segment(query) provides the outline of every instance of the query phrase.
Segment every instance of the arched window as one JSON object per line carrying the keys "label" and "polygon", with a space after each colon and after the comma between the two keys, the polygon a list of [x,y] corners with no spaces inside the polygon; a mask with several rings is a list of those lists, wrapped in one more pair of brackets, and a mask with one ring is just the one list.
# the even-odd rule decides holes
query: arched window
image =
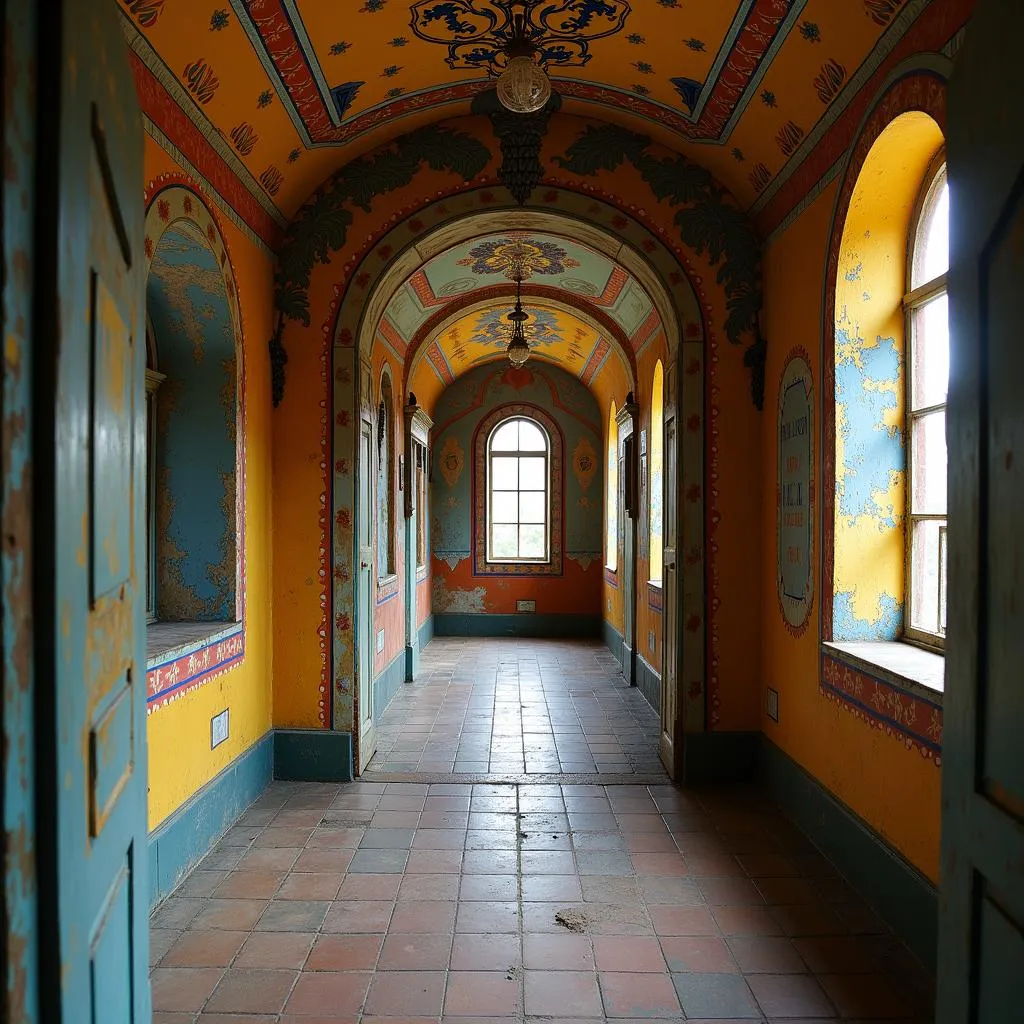
{"label": "arched window", "polygon": [[652,391],[650,430],[649,493],[650,577],[652,582],[660,582],[663,574],[663,497],[664,461],[664,370],[660,359],[655,367]]}
{"label": "arched window", "polygon": [[538,422],[526,417],[513,417],[498,424],[491,432],[487,448],[487,560],[493,562],[547,562],[550,558],[550,438]]}
{"label": "arched window", "polygon": [[396,479],[395,464],[395,426],[393,393],[390,374],[385,370],[381,379],[381,396],[378,408],[378,421],[377,530],[377,575],[379,581],[397,573],[396,558],[395,501],[393,491]]}
{"label": "arched window", "polygon": [[941,646],[946,626],[946,580],[947,558],[946,531],[947,493],[946,407],[949,370],[949,336],[946,280],[949,262],[949,192],[944,163],[925,182],[916,223],[908,247],[908,291],[903,301],[906,313],[907,363],[908,502],[907,573],[910,609],[905,630],[909,637]]}
{"label": "arched window", "polygon": [[613,400],[610,407],[607,443],[608,447],[607,456],[608,463],[607,482],[607,512],[606,567],[614,572],[617,568],[618,516],[618,463],[617,440],[617,409]]}

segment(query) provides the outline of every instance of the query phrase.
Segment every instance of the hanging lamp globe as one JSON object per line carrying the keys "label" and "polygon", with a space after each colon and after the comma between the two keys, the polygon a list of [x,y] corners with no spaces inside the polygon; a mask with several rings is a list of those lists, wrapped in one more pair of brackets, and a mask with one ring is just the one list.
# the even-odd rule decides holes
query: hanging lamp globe
{"label": "hanging lamp globe", "polygon": [[521,302],[521,276],[517,274],[516,283],[516,300],[514,308],[508,315],[508,319],[512,324],[511,339],[505,351],[511,365],[517,369],[523,366],[529,358],[530,348],[525,336],[524,325],[529,315],[523,310]]}
{"label": "hanging lamp globe", "polygon": [[511,112],[521,114],[535,113],[546,105],[551,95],[551,83],[546,73],[537,61],[538,48],[532,33],[527,26],[527,16],[524,5],[520,4],[519,9],[513,14],[511,28],[504,45],[506,65],[496,82],[496,91],[499,102]]}
{"label": "hanging lamp globe", "polygon": [[512,367],[517,369],[522,367],[527,361],[530,355],[530,347],[523,336],[514,334],[512,339],[507,347],[506,352],[509,361]]}

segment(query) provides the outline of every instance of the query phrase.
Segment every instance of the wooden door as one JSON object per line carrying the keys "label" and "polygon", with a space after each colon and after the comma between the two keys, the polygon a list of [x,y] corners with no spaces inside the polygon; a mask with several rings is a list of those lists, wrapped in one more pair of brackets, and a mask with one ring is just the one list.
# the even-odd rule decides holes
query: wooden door
{"label": "wooden door", "polygon": [[37,485],[48,500],[37,521],[38,631],[47,631],[51,642],[39,644],[38,677],[45,710],[37,724],[38,761],[54,774],[40,805],[50,817],[52,859],[44,859],[40,945],[54,961],[60,983],[43,987],[44,1019],[109,1024],[149,1024],[148,951],[144,486],[146,458],[142,126],[116,6],[107,0],[65,0],[48,8],[46,38],[59,41],[58,51],[49,54],[40,105],[50,129],[39,153],[39,248],[37,342],[48,370],[37,379],[38,414]]}
{"label": "wooden door", "polygon": [[359,531],[359,570],[356,589],[357,597],[358,686],[359,700],[358,727],[358,773],[362,773],[376,749],[375,722],[373,700],[374,637],[373,612],[374,608],[373,591],[374,538],[376,518],[372,477],[374,472],[372,423],[367,419],[362,419],[360,432],[358,513]]}
{"label": "wooden door", "polygon": [[942,1024],[997,1024],[1020,1019],[1024,953],[1024,635],[1020,625],[1024,596],[1024,334],[1021,327],[1021,292],[1024,281],[1024,113],[1020,101],[1018,55],[1024,47],[1024,31],[1019,0],[981,0],[972,19],[950,83],[947,148],[951,203],[949,302],[951,347],[948,431],[950,569],[943,758],[943,808],[937,1020]]}
{"label": "wooden door", "polygon": [[676,494],[677,453],[676,420],[674,414],[668,413],[665,418],[663,499],[664,517],[663,525],[664,543],[663,574],[662,647],[661,726],[659,746],[659,755],[671,778],[677,778],[677,724],[679,703],[677,690],[678,670],[678,645],[677,616],[679,596],[678,590],[679,584],[676,558],[678,539],[677,535]]}

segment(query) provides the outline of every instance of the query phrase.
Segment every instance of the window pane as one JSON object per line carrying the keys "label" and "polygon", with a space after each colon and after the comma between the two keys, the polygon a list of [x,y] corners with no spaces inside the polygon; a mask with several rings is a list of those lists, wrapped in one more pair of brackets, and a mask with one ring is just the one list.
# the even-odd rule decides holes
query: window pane
{"label": "window pane", "polygon": [[526,490],[544,490],[546,486],[546,460],[541,457],[524,457],[519,459],[519,488]]}
{"label": "window pane", "polygon": [[491,462],[492,474],[491,485],[493,489],[510,490],[515,490],[519,488],[518,471],[518,460],[513,457],[494,457]]}
{"label": "window pane", "polygon": [[492,519],[493,523],[516,523],[518,509],[517,492],[495,491],[492,495],[491,507]]}
{"label": "window pane", "polygon": [[913,375],[912,401],[914,409],[945,403],[948,389],[949,359],[948,299],[945,293],[917,309],[914,314]]}
{"label": "window pane", "polygon": [[492,437],[491,447],[493,451],[516,451],[518,447],[518,420],[511,420],[499,427]]}
{"label": "window pane", "polygon": [[544,492],[524,492],[519,495],[519,523],[543,524],[545,520],[546,502]]}
{"label": "window pane", "polygon": [[945,529],[945,522],[940,519],[914,523],[911,541],[912,545],[912,569],[910,623],[913,628],[934,634],[940,633],[940,623],[944,627],[945,613],[944,608],[940,608],[940,598],[945,596],[945,579],[944,546],[941,542],[941,536]]}
{"label": "window pane", "polygon": [[519,423],[519,451],[545,451],[547,446],[545,438],[540,428],[528,421],[522,419]]}
{"label": "window pane", "polygon": [[924,247],[920,257],[920,284],[927,283],[948,270],[949,262],[949,185],[944,181],[936,196],[919,243]]}
{"label": "window pane", "polygon": [[912,460],[913,478],[912,511],[918,514],[945,514],[947,506],[947,460],[945,430],[945,410],[924,415],[915,420],[912,427]]}
{"label": "window pane", "polygon": [[523,558],[541,559],[545,557],[545,531],[543,526],[535,525],[519,526],[519,555]]}
{"label": "window pane", "polygon": [[518,528],[513,525],[492,525],[492,558],[513,558],[517,557]]}

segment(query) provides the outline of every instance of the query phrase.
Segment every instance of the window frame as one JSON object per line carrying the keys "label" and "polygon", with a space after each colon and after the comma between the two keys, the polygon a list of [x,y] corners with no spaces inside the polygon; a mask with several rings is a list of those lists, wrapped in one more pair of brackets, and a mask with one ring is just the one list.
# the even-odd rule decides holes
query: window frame
{"label": "window frame", "polygon": [[[377,542],[379,546],[382,528],[385,535],[384,553],[386,557],[386,572],[382,573],[378,555],[376,561],[376,578],[378,589],[394,583],[398,579],[397,535],[397,495],[398,463],[395,438],[396,422],[394,387],[389,365],[385,364],[380,373],[377,434],[377,488],[385,486],[387,497],[387,523],[377,523]],[[375,493],[375,507],[379,517],[380,505],[380,494]]]}
{"label": "window frame", "polygon": [[[514,413],[498,421],[491,429],[487,438],[485,452],[485,533],[486,543],[485,560],[487,564],[498,565],[550,565],[552,561],[551,526],[552,514],[551,456],[552,450],[552,440],[543,424],[531,417],[522,413]],[[492,462],[495,457],[510,458],[544,458],[544,557],[494,557],[493,552],[493,526],[513,524],[494,524],[492,514],[492,502],[494,492]],[[545,445],[543,452],[518,450],[494,452],[492,447],[495,436],[504,427],[513,421],[524,421],[537,428],[543,437]],[[516,491],[502,491],[519,495],[525,492],[517,486]],[[517,513],[516,527],[535,524],[523,524],[519,522]],[[529,489],[525,493],[539,493],[534,489]]]}
{"label": "window frame", "polygon": [[[929,304],[948,294],[948,262],[946,272],[920,284],[916,284],[916,264],[923,242],[923,231],[929,223],[942,188],[948,185],[945,147],[941,147],[929,165],[911,218],[911,229],[908,233],[906,268],[906,289],[902,302],[904,317],[904,374],[906,477],[906,506],[904,540],[905,602],[903,639],[907,642],[942,654],[945,649],[945,632],[933,633],[913,625],[914,591],[914,565],[913,544],[915,529],[920,523],[936,522],[940,524],[940,549],[944,547],[948,514],[948,500],[945,513],[919,513],[914,511],[914,444],[916,424],[926,416],[941,412],[946,426],[948,422],[948,389],[945,402],[914,408],[915,354],[917,314]],[[938,591],[939,606],[949,587],[940,572]],[[948,547],[946,568],[948,577]]]}

